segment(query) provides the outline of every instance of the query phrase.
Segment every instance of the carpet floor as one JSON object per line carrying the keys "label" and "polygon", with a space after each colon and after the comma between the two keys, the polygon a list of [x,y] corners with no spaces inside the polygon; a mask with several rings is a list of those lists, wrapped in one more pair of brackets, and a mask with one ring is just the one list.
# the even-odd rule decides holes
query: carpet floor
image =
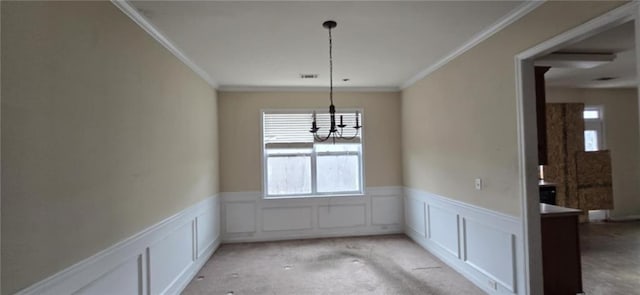
{"label": "carpet floor", "polygon": [[227,244],[221,246],[182,293],[187,295],[206,294],[238,295],[253,294],[412,294],[485,294],[480,289],[404,235],[379,236],[301,240],[274,242]]}
{"label": "carpet floor", "polygon": [[640,222],[600,223],[589,223],[580,225],[580,233],[582,261],[583,287],[586,294],[593,295],[628,294],[640,294]]}

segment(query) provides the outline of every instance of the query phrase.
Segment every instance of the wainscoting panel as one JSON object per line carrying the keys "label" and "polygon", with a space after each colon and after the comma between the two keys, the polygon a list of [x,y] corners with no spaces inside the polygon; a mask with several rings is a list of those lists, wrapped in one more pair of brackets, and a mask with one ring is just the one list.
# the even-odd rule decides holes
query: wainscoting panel
{"label": "wainscoting panel", "polygon": [[366,226],[366,207],[365,203],[360,205],[342,205],[320,206],[318,208],[318,222],[319,228],[330,228],[351,227]]}
{"label": "wainscoting panel", "polygon": [[[426,192],[412,189],[405,189],[405,205],[406,224],[405,231],[407,235],[430,252],[438,257],[489,294],[525,294],[523,240],[521,222],[518,218],[471,205]],[[425,227],[428,232],[425,236]]]}
{"label": "wainscoting panel", "polygon": [[500,283],[512,291],[514,291],[515,275],[513,268],[515,260],[514,251],[514,235],[499,229],[477,222],[472,219],[465,219],[463,223],[464,230],[465,254],[464,261],[476,270]]}
{"label": "wainscoting panel", "polygon": [[133,294],[144,295],[167,294],[179,294],[217,248],[220,244],[219,227],[220,214],[218,197],[214,196],[206,199],[86,259],[59,272],[48,278],[18,292],[17,294],[120,294],[124,295]]}
{"label": "wainscoting panel", "polygon": [[310,229],[312,228],[312,207],[284,207],[282,208],[264,208],[262,211],[262,230],[266,231],[301,230]]}
{"label": "wainscoting panel", "polygon": [[193,252],[192,233],[193,222],[188,222],[178,228],[162,240],[150,246],[148,251],[149,255],[149,267],[148,265],[149,274],[154,278],[150,282],[150,292],[153,294],[163,294],[172,284],[186,269],[193,261]]}
{"label": "wainscoting panel", "polygon": [[407,231],[409,230],[422,236],[423,238],[427,238],[426,227],[426,221],[428,217],[426,209],[426,203],[414,198],[405,198],[405,207],[406,223]]}
{"label": "wainscoting panel", "polygon": [[402,203],[396,200],[401,196],[372,196],[371,216],[373,225],[397,225],[402,223],[403,210]]}
{"label": "wainscoting panel", "polygon": [[427,217],[428,233],[428,238],[444,250],[457,257],[460,257],[459,244],[459,236],[458,215],[446,209],[431,205],[427,205],[428,219]]}
{"label": "wainscoting panel", "polygon": [[217,202],[213,208],[215,211],[211,212],[207,211],[205,213],[201,214],[196,217],[196,248],[197,258],[202,256],[206,250],[208,250],[210,247],[216,240],[219,236],[220,231],[219,226],[219,212],[219,206]]}
{"label": "wainscoting panel", "polygon": [[251,233],[256,231],[256,222],[257,218],[256,201],[243,201],[239,202],[228,203],[224,202],[223,208],[225,213],[225,231],[229,233]]}
{"label": "wainscoting panel", "polygon": [[[365,195],[357,196],[346,196],[302,198],[263,199],[260,192],[244,192],[222,193],[222,240],[228,242],[263,241],[309,238],[402,233],[404,228],[403,199],[403,187],[373,187],[367,189]],[[259,224],[254,223],[259,220]]]}
{"label": "wainscoting panel", "polygon": [[142,270],[142,261],[140,256],[139,259],[132,259],[128,260],[120,266],[109,272],[99,279],[93,282],[73,294],[80,295],[109,294],[121,293],[122,294],[140,294],[143,286],[142,277],[138,275]]}

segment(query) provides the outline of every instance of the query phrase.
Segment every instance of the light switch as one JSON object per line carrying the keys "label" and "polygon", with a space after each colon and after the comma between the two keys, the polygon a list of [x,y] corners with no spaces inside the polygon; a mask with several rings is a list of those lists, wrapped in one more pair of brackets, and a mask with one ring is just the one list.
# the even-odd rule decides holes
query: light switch
{"label": "light switch", "polygon": [[478,190],[482,190],[482,185],[483,187],[482,180],[481,178],[476,178],[475,181],[475,189]]}

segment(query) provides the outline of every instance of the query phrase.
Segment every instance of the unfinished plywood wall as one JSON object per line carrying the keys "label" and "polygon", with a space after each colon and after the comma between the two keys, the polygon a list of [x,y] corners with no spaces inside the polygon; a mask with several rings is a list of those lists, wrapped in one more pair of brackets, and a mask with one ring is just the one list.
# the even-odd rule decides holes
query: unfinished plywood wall
{"label": "unfinished plywood wall", "polygon": [[573,208],[580,208],[580,202],[578,196],[578,189],[576,165],[576,153],[584,151],[584,121],[583,116],[584,104],[580,103],[547,103],[546,108],[547,144],[548,164],[544,169],[545,180],[551,182],[556,183],[556,200],[558,205]]}
{"label": "unfinished plywood wall", "polygon": [[580,209],[587,210],[613,209],[612,169],[611,162],[611,156],[609,151],[593,151],[591,152],[579,152],[576,154],[578,194]]}

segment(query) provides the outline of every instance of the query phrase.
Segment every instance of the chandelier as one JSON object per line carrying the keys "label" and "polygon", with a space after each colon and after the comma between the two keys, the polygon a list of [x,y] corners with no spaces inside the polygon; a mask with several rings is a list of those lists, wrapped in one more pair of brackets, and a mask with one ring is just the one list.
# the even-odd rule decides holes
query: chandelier
{"label": "chandelier", "polygon": [[355,111],[355,126],[351,127],[355,129],[355,135],[351,136],[344,136],[344,128],[349,126],[344,124],[343,115],[340,115],[340,124],[336,124],[335,107],[333,101],[333,72],[332,49],[332,39],[331,30],[337,26],[337,22],[330,20],[323,22],[323,28],[328,29],[329,39],[329,59],[330,81],[330,91],[329,96],[330,104],[329,108],[330,122],[328,133],[324,136],[317,133],[321,128],[317,126],[316,117],[316,113],[314,110],[312,118],[313,119],[310,131],[314,136],[316,142],[323,142],[332,139],[335,144],[336,139],[351,140],[356,138],[359,134],[359,130],[363,127],[359,121],[359,112]]}

